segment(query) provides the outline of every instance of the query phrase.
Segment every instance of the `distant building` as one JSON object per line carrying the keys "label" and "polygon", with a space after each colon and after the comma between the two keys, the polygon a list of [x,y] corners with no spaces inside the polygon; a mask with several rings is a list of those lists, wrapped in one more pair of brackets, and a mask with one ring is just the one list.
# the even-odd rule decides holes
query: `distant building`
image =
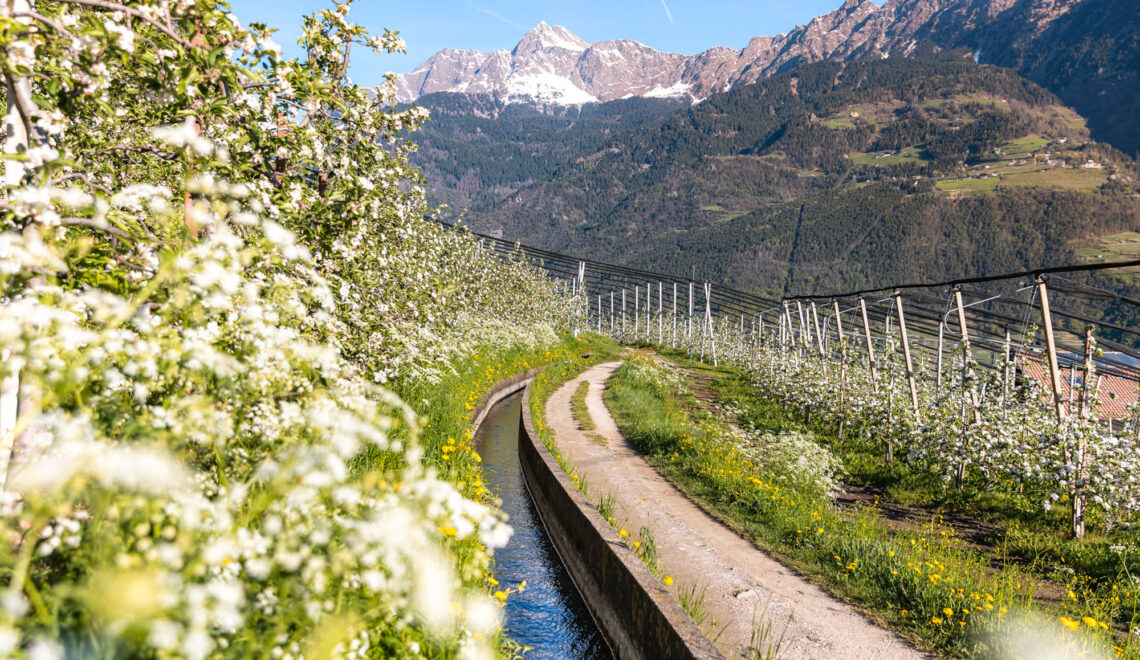
{"label": "distant building", "polygon": [[[1098,392],[1097,418],[1103,422],[1125,418],[1132,414],[1128,407],[1137,402],[1140,385],[1140,360],[1120,352],[1107,352],[1095,360],[1100,381]],[[1071,388],[1079,390],[1083,385],[1083,356],[1072,353],[1058,353],[1058,360],[1062,374],[1061,383],[1061,399],[1070,402],[1074,414],[1079,404],[1071,395]],[[1022,377],[1034,379],[1039,385],[1047,399],[1052,391],[1046,358],[1041,351],[1020,354],[1015,362]]]}
{"label": "distant building", "polygon": [[1100,170],[1104,167],[1099,163],[1090,159],[1080,167],[1083,169],[1093,169]]}

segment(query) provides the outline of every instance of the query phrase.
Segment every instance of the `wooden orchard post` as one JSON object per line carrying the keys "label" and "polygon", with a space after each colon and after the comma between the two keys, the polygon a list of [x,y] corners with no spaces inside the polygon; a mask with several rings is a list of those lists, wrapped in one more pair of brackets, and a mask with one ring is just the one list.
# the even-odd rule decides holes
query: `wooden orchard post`
{"label": "wooden orchard post", "polygon": [[860,298],[860,308],[864,330],[866,345],[869,361],[869,369],[872,382],[873,391],[878,394],[877,373],[877,369],[869,320],[864,298]]}
{"label": "wooden orchard post", "polygon": [[1011,333],[1007,327],[1005,332],[1004,355],[1002,370],[1002,390],[1001,397],[1002,417],[1003,421],[1005,420],[1009,394],[1009,378],[1011,362]]}
{"label": "wooden orchard post", "polygon": [[955,287],[954,294],[960,332],[962,337],[964,350],[964,360],[963,371],[964,383],[968,390],[971,406],[974,412],[974,425],[981,425],[980,405],[977,392],[973,385],[972,353],[970,345],[962,295],[959,287]]}
{"label": "wooden orchard post", "polygon": [[822,332],[818,317],[817,308],[815,302],[811,301],[811,313],[813,320],[818,348],[818,352],[822,360],[825,356],[825,352]]}
{"label": "wooden orchard post", "polygon": [[806,324],[802,302],[798,300],[796,302],[798,316],[800,324],[799,326],[800,330],[799,339],[797,343],[800,348],[806,348],[810,350],[811,340],[810,330]]}
{"label": "wooden orchard post", "polygon": [[634,338],[637,339],[640,333],[639,331],[640,317],[640,287],[635,285],[635,296],[634,315],[635,319],[634,330]]}
{"label": "wooden orchard post", "polygon": [[936,374],[936,392],[941,395],[943,365],[943,355],[944,329],[945,325],[944,321],[940,321],[938,335],[937,359]]}
{"label": "wooden orchard post", "polygon": [[602,334],[602,294],[599,294],[597,300],[597,314],[596,325],[598,334]]}
{"label": "wooden orchard post", "polygon": [[691,340],[692,336],[693,322],[693,306],[694,284],[693,282],[689,282],[688,293],[688,312],[687,335],[687,339]]}
{"label": "wooden orchard post", "polygon": [[1043,275],[1037,278],[1038,293],[1040,300],[1046,345],[1050,382],[1052,387],[1054,410],[1059,423],[1062,423],[1068,418],[1061,392],[1061,380],[1057,357],[1047,289],[1046,279]]}
{"label": "wooden orchard post", "polygon": [[644,331],[645,340],[647,343],[651,341],[651,336],[652,294],[652,286],[650,282],[647,282],[646,289],[647,291],[645,300],[646,304],[645,310],[646,314],[646,319]]}
{"label": "wooden orchard post", "polygon": [[615,335],[614,320],[614,293],[611,289],[610,296],[610,306],[609,325],[609,329],[611,337]]}
{"label": "wooden orchard post", "polygon": [[627,339],[626,338],[626,296],[627,290],[623,288],[621,294],[621,331],[623,340]]}
{"label": "wooden orchard post", "polygon": [[[974,426],[980,426],[981,418],[978,396],[973,384],[972,356],[968,334],[968,330],[960,287],[956,287],[953,292],[963,346],[963,386],[968,396],[963,396],[963,408],[968,404],[973,410]],[[966,469],[966,464],[964,460],[959,462],[956,478],[956,488],[961,489],[963,485]],[[968,432],[968,425],[965,419],[962,419],[962,442],[963,448],[969,443]]]}
{"label": "wooden orchard post", "polygon": [[714,367],[718,365],[718,361],[716,347],[715,330],[711,313],[711,293],[712,287],[711,283],[704,283],[706,306],[706,319],[709,330]]}
{"label": "wooden orchard post", "polygon": [[837,300],[833,300],[833,305],[835,314],[837,335],[840,348],[840,387],[841,403],[840,408],[841,412],[837,432],[837,437],[841,439],[846,416],[845,403],[846,377],[846,345],[842,326],[840,306]]}
{"label": "wooden orchard post", "polygon": [[676,348],[677,342],[677,284],[675,281],[673,284],[673,342],[674,348]]}
{"label": "wooden orchard post", "polygon": [[[780,349],[782,354],[786,352],[786,329],[785,331],[786,314],[782,313],[778,315],[779,321],[779,341]],[[786,308],[786,302],[785,304],[785,310]]]}
{"label": "wooden orchard post", "polygon": [[921,424],[921,416],[912,361],[904,315],[902,298],[900,293],[896,291],[895,296],[896,307],[899,323],[900,334],[903,348],[907,379],[913,408],[916,420]]}
{"label": "wooden orchard post", "polygon": [[1090,419],[1092,412],[1090,396],[1096,393],[1096,389],[1090,381],[1093,371],[1093,330],[1091,326],[1086,328],[1085,341],[1085,353],[1083,383],[1081,389],[1079,412],[1080,421],[1079,440],[1075,460],[1075,475],[1072,500],[1072,529],[1074,537],[1080,539],[1085,535],[1085,512],[1088,472],[1088,440],[1087,435],[1092,425]]}
{"label": "wooden orchard post", "polygon": [[663,282],[659,281],[658,293],[659,293],[658,299],[659,303],[658,310],[658,343],[659,345],[663,343]]}
{"label": "wooden orchard post", "polygon": [[[585,320],[585,327],[588,331],[588,311],[589,307],[587,294],[584,283],[585,269],[585,261],[579,261],[578,275],[576,289],[578,294],[582,299],[582,306],[578,308],[578,312],[576,318],[584,311],[587,317]],[[579,319],[575,326],[574,336],[577,337],[579,331],[583,320]]]}
{"label": "wooden orchard post", "polygon": [[790,308],[788,302],[785,300],[782,301],[783,311],[781,315],[781,349],[786,352],[788,344],[792,342],[791,329],[791,325]]}

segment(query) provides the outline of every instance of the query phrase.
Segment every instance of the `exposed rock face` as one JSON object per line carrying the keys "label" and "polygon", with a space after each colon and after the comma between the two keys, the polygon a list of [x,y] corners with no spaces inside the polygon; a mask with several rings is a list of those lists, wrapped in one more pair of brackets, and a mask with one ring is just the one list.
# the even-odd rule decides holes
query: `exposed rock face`
{"label": "exposed rock face", "polygon": [[432,92],[490,93],[507,99],[571,105],[612,100],[630,96],[689,96],[695,101],[734,85],[748,83],[802,63],[877,53],[884,56],[897,50],[913,49],[918,40],[927,39],[945,46],[970,45],[986,54],[997,50],[983,46],[991,26],[1015,27],[1017,33],[1000,35],[1006,44],[1033,37],[1082,0],[891,0],[880,8],[870,1],[848,0],[838,9],[778,37],[755,37],[741,50],[719,47],[691,56],[660,52],[637,42],[625,40],[588,44],[565,28],[541,23],[525,35],[512,51],[499,50],[492,53],[446,49],[435,54],[413,72],[399,76],[399,100],[405,103]]}
{"label": "exposed rock face", "polygon": [[527,101],[541,105],[578,105],[635,96],[682,97],[697,102],[713,94],[813,61],[909,53],[925,42],[941,48],[968,48],[980,62],[1016,68],[1020,73],[1060,95],[1062,99],[1089,118],[1094,135],[1132,152],[1140,151],[1140,118],[1133,110],[1140,97],[1140,17],[1133,0],[890,0],[880,7],[867,0],[846,0],[839,8],[783,35],[754,37],[742,50],[719,47],[691,56],[660,52],[639,43],[625,40],[589,44],[562,27],[542,23],[527,33],[512,51],[481,52],[446,49],[435,54],[414,71],[398,77],[398,101],[409,102],[431,92],[489,93],[507,101]]}

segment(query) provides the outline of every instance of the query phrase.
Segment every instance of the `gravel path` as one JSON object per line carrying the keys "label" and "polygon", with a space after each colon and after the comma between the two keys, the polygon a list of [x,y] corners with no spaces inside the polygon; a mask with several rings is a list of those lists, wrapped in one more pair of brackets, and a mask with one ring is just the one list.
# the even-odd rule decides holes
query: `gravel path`
{"label": "gravel path", "polygon": [[[858,659],[927,658],[894,633],[875,625],[851,606],[837,600],[771,558],[698,507],[654,469],[621,436],[601,397],[605,382],[620,363],[597,365],[553,393],[546,406],[546,417],[562,453],[588,482],[592,498],[607,494],[615,497],[615,520],[635,538],[640,527],[649,526],[656,540],[661,566],[674,579],[673,592],[696,585],[698,594],[704,588],[704,607],[717,626],[710,632],[707,621],[704,628],[728,657],[750,657],[755,629],[762,620],[771,623],[770,643],[784,636],[780,658]],[[597,427],[592,438],[580,431],[571,413],[570,398],[582,381],[589,381],[587,407]]]}

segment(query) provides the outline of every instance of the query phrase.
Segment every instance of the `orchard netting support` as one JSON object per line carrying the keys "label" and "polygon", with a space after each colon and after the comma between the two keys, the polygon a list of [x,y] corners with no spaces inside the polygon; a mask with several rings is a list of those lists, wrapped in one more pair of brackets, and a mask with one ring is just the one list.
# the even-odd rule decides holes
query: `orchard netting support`
{"label": "orchard netting support", "polygon": [[[759,391],[844,436],[879,447],[887,461],[904,460],[935,472],[958,489],[968,482],[985,487],[1013,483],[1019,492],[1039,497],[1044,509],[1065,505],[1072,511],[1072,534],[1083,537],[1091,506],[1105,526],[1130,525],[1140,510],[1140,451],[1140,261],[1063,267],[927,284],[903,284],[872,290],[771,298],[696,280],[578,258],[487,237],[487,247],[507,258],[530,260],[556,278],[571,279],[581,327],[609,333],[618,342],[667,346],[713,364],[728,363],[751,374]],[[605,320],[602,297],[622,302]],[[627,319],[626,300],[632,300],[632,320]]]}

